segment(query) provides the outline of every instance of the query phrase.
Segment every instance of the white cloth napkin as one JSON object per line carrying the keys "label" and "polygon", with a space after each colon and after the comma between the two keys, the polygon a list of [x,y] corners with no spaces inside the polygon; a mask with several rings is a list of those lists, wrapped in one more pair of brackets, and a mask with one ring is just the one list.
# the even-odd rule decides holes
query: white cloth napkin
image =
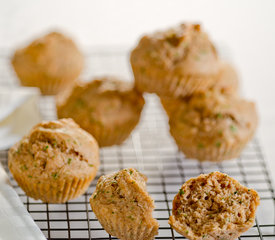
{"label": "white cloth napkin", "polygon": [[16,142],[20,140],[31,128],[41,120],[39,109],[39,97],[40,93],[37,88],[24,87],[16,88],[12,88],[0,87],[0,150],[4,150],[9,148]]}
{"label": "white cloth napkin", "polygon": [[23,205],[15,191],[9,183],[8,178],[0,162],[0,239],[7,240],[46,240],[43,234],[38,227],[34,222],[31,216]]}

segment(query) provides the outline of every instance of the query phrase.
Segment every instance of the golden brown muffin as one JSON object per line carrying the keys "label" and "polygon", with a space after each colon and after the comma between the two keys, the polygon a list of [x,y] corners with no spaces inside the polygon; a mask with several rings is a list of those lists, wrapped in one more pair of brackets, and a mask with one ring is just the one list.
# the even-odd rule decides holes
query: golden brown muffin
{"label": "golden brown muffin", "polygon": [[135,78],[135,83],[138,90],[146,92],[155,93],[162,97],[176,97],[190,95],[194,93],[207,90],[216,83],[221,71],[221,63],[218,58],[215,48],[209,39],[206,33],[201,30],[200,25],[196,24],[182,24],[176,28],[173,28],[166,31],[156,33],[142,37],[137,46],[132,52],[130,60]]}
{"label": "golden brown muffin", "polygon": [[107,77],[103,78],[97,79],[88,83],[78,83],[70,93],[63,94],[66,96],[58,96],[57,103],[57,112],[59,118],[68,117],[72,118],[84,129],[92,134],[96,139],[101,147],[120,144],[128,137],[139,121],[141,112],[144,104],[144,100],[142,94],[135,90],[132,83],[121,81],[113,77]]}
{"label": "golden brown muffin", "polygon": [[102,226],[109,234],[123,240],[147,240],[154,239],[154,236],[158,234],[158,228],[159,226],[157,222],[152,216],[152,212],[154,208],[154,202],[146,190],[146,184],[147,178],[136,170],[131,168],[125,169],[118,172],[103,176],[101,176],[97,184],[95,192],[91,196],[90,201],[91,207]]}
{"label": "golden brown muffin", "polygon": [[227,96],[213,92],[208,92],[203,94],[194,95],[190,97],[180,98],[170,102],[171,108],[167,111],[170,116],[169,118],[170,132],[174,138],[180,150],[189,158],[194,158],[202,161],[206,160],[211,161],[219,161],[238,157],[247,143],[253,136],[257,126],[258,118],[254,103],[234,96]]}
{"label": "golden brown muffin", "polygon": [[53,203],[60,203],[75,198],[84,193],[95,176],[99,165],[99,151],[97,143],[91,135],[83,130],[71,119],[62,119],[58,121],[53,121],[43,122],[33,127],[29,134],[23,138],[20,142],[16,143],[9,151],[9,158],[8,163],[10,171],[20,187],[25,191],[27,195],[35,199],[40,199],[44,202]]}
{"label": "golden brown muffin", "polygon": [[217,172],[213,172],[209,174],[202,174],[196,178],[192,178],[185,183],[184,183],[173,201],[173,208],[172,215],[169,219],[169,224],[179,233],[191,240],[215,240],[219,239],[228,240],[233,240],[239,237],[244,232],[253,226],[257,207],[260,203],[259,197],[256,191],[248,188],[242,185],[236,180],[223,173]]}
{"label": "golden brown muffin", "polygon": [[22,49],[16,51],[12,59],[12,64],[17,75],[20,81],[23,86],[31,86],[40,88],[41,92],[46,95],[53,95],[72,85],[73,81],[77,79],[83,69],[84,61],[83,56],[73,41],[61,34],[56,32],[52,32],[34,41],[28,46]]}

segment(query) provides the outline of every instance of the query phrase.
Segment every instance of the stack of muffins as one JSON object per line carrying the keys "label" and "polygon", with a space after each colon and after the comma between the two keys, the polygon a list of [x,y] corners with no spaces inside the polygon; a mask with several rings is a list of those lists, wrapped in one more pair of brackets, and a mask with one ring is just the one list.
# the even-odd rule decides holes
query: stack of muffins
{"label": "stack of muffins", "polygon": [[238,78],[235,69],[229,64],[220,60],[214,46],[198,24],[183,24],[175,28],[142,37],[136,48],[131,52],[131,63],[135,79],[136,88],[141,91],[155,93],[159,96],[169,118],[170,132],[181,151],[189,158],[193,158],[203,161],[220,161],[237,157],[241,151],[254,134],[258,121],[254,103],[241,98],[238,94]]}

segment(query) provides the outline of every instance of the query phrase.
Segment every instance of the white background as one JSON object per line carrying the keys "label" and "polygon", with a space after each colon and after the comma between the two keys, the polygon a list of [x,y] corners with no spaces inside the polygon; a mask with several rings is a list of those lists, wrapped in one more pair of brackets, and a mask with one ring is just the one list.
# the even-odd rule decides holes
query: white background
{"label": "white background", "polygon": [[174,25],[184,21],[194,21],[202,23],[212,39],[217,43],[222,46],[226,53],[229,53],[231,60],[237,67],[242,81],[242,90],[245,96],[256,101],[259,109],[261,121],[258,133],[271,169],[275,177],[275,110],[274,106],[275,98],[275,1],[269,0],[225,0],[205,0],[199,1],[169,0],[165,1],[161,0],[103,0],[99,1],[89,0],[70,1],[66,0],[0,0],[0,49],[6,48],[11,50],[39,35],[51,30],[58,29],[68,34],[75,39],[82,49],[89,47],[122,46],[133,47],[141,34]]}

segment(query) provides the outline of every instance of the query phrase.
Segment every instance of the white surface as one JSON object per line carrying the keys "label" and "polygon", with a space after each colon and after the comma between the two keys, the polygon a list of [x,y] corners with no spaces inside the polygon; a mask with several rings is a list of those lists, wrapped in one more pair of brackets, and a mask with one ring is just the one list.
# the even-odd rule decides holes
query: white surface
{"label": "white surface", "polygon": [[8,177],[4,171],[4,170],[0,162],[0,207],[1,205],[0,212],[0,239],[3,240],[46,240],[40,229],[38,227],[34,222],[31,216],[26,209],[17,194],[15,190],[9,185],[8,181]]}
{"label": "white surface", "polygon": [[4,150],[12,146],[16,142],[20,140],[31,128],[34,125],[38,123],[41,119],[38,105],[40,93],[38,89],[34,88],[20,87],[22,88],[8,88],[0,87],[0,145],[0,150]]}
{"label": "white surface", "polygon": [[261,120],[259,135],[272,172],[275,172],[275,149],[272,145],[275,141],[275,110],[273,104],[275,100],[275,73],[273,56],[275,55],[275,13],[275,1],[271,0],[241,0],[222,1],[218,0],[199,1],[169,0],[142,0],[138,1],[122,0],[103,0],[99,1],[83,0],[78,1],[58,0],[50,0],[46,1],[40,0],[12,0],[6,1],[0,0],[0,47],[14,48],[37,35],[46,32],[51,29],[60,29],[72,35],[84,49],[88,46],[104,46],[125,45],[132,47],[142,33],[173,25],[186,20],[202,22],[212,39],[216,42],[224,43],[230,50],[233,61],[239,70],[242,81],[244,95],[253,99],[257,102]]}

